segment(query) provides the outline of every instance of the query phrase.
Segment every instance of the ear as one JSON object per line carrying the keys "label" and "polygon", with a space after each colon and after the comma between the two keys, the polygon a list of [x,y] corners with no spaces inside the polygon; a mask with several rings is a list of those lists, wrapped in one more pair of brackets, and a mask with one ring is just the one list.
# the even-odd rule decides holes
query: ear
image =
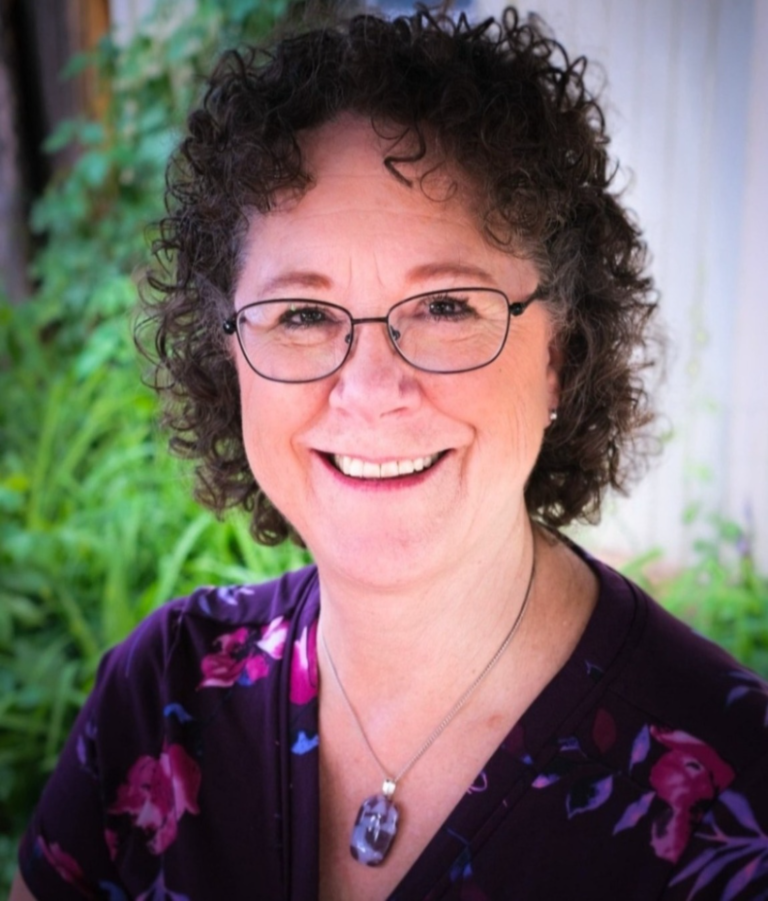
{"label": "ear", "polygon": [[561,374],[564,358],[564,353],[559,336],[553,336],[548,347],[548,358],[546,379],[547,383],[547,397],[546,426],[551,425],[550,413],[557,410],[560,404]]}
{"label": "ear", "polygon": [[548,347],[548,352],[549,356],[547,368],[547,376],[549,389],[554,392],[552,400],[559,403],[560,381],[560,375],[562,370],[564,359],[564,351],[559,336],[555,336],[550,341]]}

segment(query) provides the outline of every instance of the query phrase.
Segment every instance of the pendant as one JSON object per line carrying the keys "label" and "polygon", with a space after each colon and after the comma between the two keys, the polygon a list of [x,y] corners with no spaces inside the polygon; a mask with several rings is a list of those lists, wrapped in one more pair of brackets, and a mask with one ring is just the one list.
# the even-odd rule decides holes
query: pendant
{"label": "pendant", "polygon": [[388,778],[384,783],[382,792],[365,799],[360,808],[351,834],[350,851],[355,860],[368,866],[378,866],[384,861],[390,851],[396,835],[399,812],[392,798],[395,787],[394,781]]}

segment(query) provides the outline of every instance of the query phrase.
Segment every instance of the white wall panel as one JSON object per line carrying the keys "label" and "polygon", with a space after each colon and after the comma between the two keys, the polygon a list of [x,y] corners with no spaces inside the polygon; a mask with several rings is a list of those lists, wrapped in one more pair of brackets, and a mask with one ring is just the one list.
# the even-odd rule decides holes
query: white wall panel
{"label": "white wall panel", "polygon": [[755,4],[754,41],[752,54],[742,220],[740,235],[740,263],[736,294],[735,353],[732,362],[731,401],[725,481],[728,510],[735,517],[753,521],[759,532],[758,552],[764,567],[766,559],[766,533],[768,529],[768,276],[768,226],[766,222],[768,205],[768,2],[760,0]]}
{"label": "white wall panel", "polygon": [[[583,53],[600,64],[591,84],[603,86],[613,150],[623,167],[617,184],[626,186],[625,198],[638,215],[650,245],[670,347],[668,379],[658,396],[669,435],[662,457],[628,499],[613,499],[599,529],[578,536],[603,552],[626,556],[660,545],[669,559],[682,562],[691,544],[691,529],[683,528],[683,512],[698,501],[704,513],[729,514],[745,525],[747,507],[757,532],[757,551],[763,567],[768,567],[768,380],[758,362],[768,330],[768,298],[760,280],[766,241],[768,115],[766,109],[768,34],[768,1],[759,0],[542,0],[534,6],[573,56]],[[477,16],[498,12],[501,6],[487,1],[476,4]]]}

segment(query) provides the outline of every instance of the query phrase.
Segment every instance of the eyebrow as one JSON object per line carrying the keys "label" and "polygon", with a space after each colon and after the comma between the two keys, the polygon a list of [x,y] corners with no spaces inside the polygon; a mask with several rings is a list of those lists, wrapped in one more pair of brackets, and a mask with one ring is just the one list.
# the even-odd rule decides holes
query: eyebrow
{"label": "eyebrow", "polygon": [[462,277],[478,278],[486,282],[494,281],[492,276],[485,270],[478,266],[447,261],[426,264],[415,267],[408,274],[408,280],[413,281],[419,281],[442,276],[464,278]]}
{"label": "eyebrow", "polygon": [[[487,271],[475,265],[445,261],[419,265],[410,270],[405,278],[410,282],[417,282],[439,277],[468,278],[479,279],[485,282],[492,282],[493,278]],[[273,277],[261,286],[261,292],[265,295],[283,288],[299,288],[329,290],[334,286],[331,279],[321,273],[307,270],[293,270]]]}
{"label": "eyebrow", "polygon": [[261,288],[262,293],[267,294],[286,287],[292,287],[329,290],[333,285],[330,279],[318,272],[299,270],[294,270],[276,276],[268,280]]}

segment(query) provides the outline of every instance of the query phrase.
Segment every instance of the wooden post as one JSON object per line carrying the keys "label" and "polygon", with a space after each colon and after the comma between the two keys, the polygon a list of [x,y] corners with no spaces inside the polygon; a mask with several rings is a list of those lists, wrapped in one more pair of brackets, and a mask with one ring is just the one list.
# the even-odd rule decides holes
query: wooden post
{"label": "wooden post", "polygon": [[13,302],[21,301],[28,293],[27,271],[28,232],[26,222],[25,185],[21,161],[20,134],[18,126],[17,93],[14,71],[14,63],[17,57],[12,31],[9,26],[9,11],[7,2],[0,5],[0,290]]}

